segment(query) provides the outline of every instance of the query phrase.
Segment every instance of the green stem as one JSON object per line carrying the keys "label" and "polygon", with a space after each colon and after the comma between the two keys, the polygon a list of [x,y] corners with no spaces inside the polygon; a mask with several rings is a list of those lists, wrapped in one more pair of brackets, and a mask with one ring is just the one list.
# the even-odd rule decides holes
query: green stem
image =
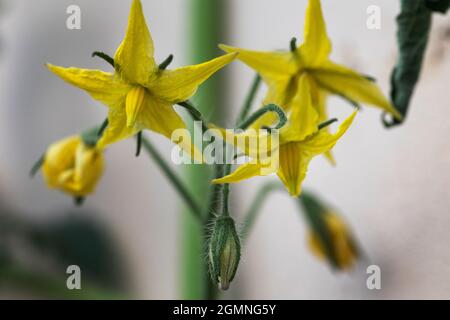
{"label": "green stem", "polygon": [[142,135],[142,145],[145,151],[150,155],[166,176],[186,203],[190,209],[190,212],[200,221],[202,222],[201,207],[195,200],[181,180],[166,163],[168,162],[164,160],[159,153],[150,142],[149,140]]}
{"label": "green stem", "polygon": [[258,74],[256,74],[252,84],[249,92],[247,96],[244,104],[238,117],[237,123],[241,123],[242,122],[247,118],[258,90],[261,82],[261,76]]}
{"label": "green stem", "polygon": [[239,127],[237,128],[244,130],[246,129],[257,120],[267,113],[272,112],[277,113],[279,120],[278,124],[273,128],[275,129],[279,129],[285,125],[287,121],[287,118],[283,110],[278,106],[274,104],[268,104],[255,112],[245,120],[237,126]]}

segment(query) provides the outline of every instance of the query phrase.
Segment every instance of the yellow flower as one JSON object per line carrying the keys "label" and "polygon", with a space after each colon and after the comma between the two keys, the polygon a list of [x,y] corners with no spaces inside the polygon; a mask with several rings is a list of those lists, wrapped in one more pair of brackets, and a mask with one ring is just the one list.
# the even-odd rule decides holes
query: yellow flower
{"label": "yellow flower", "polygon": [[[337,266],[340,269],[345,270],[351,268],[358,258],[358,252],[353,239],[344,221],[336,214],[329,212],[322,215],[331,240],[333,254],[336,260]],[[327,253],[319,235],[311,231],[308,237],[308,244],[312,252],[318,257],[323,260],[327,259],[328,257]]]}
{"label": "yellow flower", "polygon": [[[173,108],[174,104],[187,100],[195,93],[198,87],[214,73],[233,60],[236,54],[228,54],[198,65],[184,67],[173,70],[160,70],[155,62],[153,42],[144,18],[140,0],[133,0],[132,6],[125,38],[117,50],[114,58],[116,71],[114,74],[100,71],[74,68],[65,68],[51,65],[47,66],[52,72],[71,84],[86,91],[95,99],[108,106],[109,110],[108,118],[109,124],[98,144],[101,147],[133,135],[145,128],[166,136],[170,139],[173,131],[179,128],[185,128],[185,124]],[[187,141],[181,147],[190,152],[199,152],[191,149],[191,143]]]}
{"label": "yellow flower", "polygon": [[[318,128],[319,122],[319,115],[313,106],[313,102],[311,96],[310,84],[306,75],[299,78],[298,90],[298,94],[293,98],[291,111],[288,117],[288,123],[279,131],[279,147],[278,145],[279,166],[272,171],[267,167],[267,161],[258,161],[255,163],[250,162],[242,165],[229,175],[212,181],[214,183],[235,183],[256,176],[276,173],[292,196],[299,196],[301,192],[301,185],[306,175],[309,163],[313,157],[328,151],[335,145],[338,140],[347,130],[353,121],[356,111],[341,124],[338,130],[335,134],[331,134],[325,130]],[[236,137],[243,136],[247,136],[251,137],[255,135],[254,130],[234,135],[230,142],[226,136],[227,142],[235,143]],[[252,157],[254,154],[249,153],[247,149],[246,153]],[[278,156],[272,152],[272,157]]]}
{"label": "yellow flower", "polygon": [[[304,43],[292,51],[282,51],[266,52],[254,51],[223,45],[219,45],[225,52],[239,52],[239,59],[259,73],[267,84],[269,88],[264,104],[274,103],[286,110],[290,110],[292,99],[297,95],[298,81],[302,75],[308,74],[311,86],[312,99],[321,121],[327,119],[326,106],[326,94],[336,94],[357,102],[366,103],[380,108],[392,114],[397,118],[401,120],[401,115],[385,97],[377,85],[360,74],[344,66],[334,63],[328,59],[331,52],[331,43],[326,32],[326,28],[322,13],[320,0],[309,0],[306,16],[304,35]],[[273,115],[268,114],[255,126],[259,126],[263,122],[269,122],[274,120]],[[331,153],[327,152],[326,155],[332,163],[335,163]]]}
{"label": "yellow flower", "polygon": [[103,151],[95,147],[86,145],[80,136],[73,136],[50,145],[45,154],[42,169],[44,179],[49,188],[54,189],[58,189],[76,197],[83,197],[95,191],[95,188],[103,172],[104,164]]}

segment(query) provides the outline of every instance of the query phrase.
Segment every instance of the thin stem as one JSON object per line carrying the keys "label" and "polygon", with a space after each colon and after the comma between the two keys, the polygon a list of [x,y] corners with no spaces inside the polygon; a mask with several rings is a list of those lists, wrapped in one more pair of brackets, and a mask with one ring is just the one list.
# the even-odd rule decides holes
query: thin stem
{"label": "thin stem", "polygon": [[257,120],[265,114],[269,112],[274,112],[278,114],[279,120],[278,124],[273,128],[275,129],[279,129],[285,125],[287,121],[287,118],[283,110],[278,106],[274,104],[268,104],[255,112],[246,120],[240,124],[239,123],[238,128],[244,130],[246,129]]}
{"label": "thin stem", "polygon": [[201,122],[203,132],[208,130],[208,128],[206,124],[200,111],[194,106],[192,102],[188,101],[182,101],[184,102],[179,102],[178,105],[183,107],[187,110],[194,120],[194,121],[198,121]]}
{"label": "thin stem", "polygon": [[152,157],[163,172],[189,207],[193,215],[200,221],[202,220],[201,207],[195,200],[181,180],[173,171],[167,164],[165,160],[161,156],[148,139],[142,136],[142,145],[145,151]]}
{"label": "thin stem", "polygon": [[241,123],[242,122],[247,118],[254,101],[257,92],[260,86],[262,80],[260,75],[256,74],[253,81],[249,92],[247,96],[244,104],[238,117],[237,123]]}

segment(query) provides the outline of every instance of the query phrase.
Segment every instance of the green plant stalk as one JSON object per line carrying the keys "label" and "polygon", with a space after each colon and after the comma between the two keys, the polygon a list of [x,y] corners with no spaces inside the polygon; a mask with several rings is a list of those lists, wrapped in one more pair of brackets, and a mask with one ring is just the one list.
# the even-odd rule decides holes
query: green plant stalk
{"label": "green plant stalk", "polygon": [[[180,229],[180,237],[181,245],[180,249],[181,257],[180,265],[181,269],[181,299],[211,299],[215,297],[215,289],[213,289],[204,258],[205,254],[205,225],[199,225],[190,215],[182,215]],[[192,62],[197,63],[216,57],[221,54],[216,44],[224,41],[222,35],[225,19],[224,5],[227,1],[221,0],[190,0],[189,20],[190,26],[188,44]],[[214,115],[209,120],[215,120],[223,118],[224,114],[219,114],[224,108],[219,104],[224,100],[221,95],[224,90],[223,72],[219,72],[200,88],[195,98],[199,111],[206,115]],[[203,165],[191,165],[184,171],[191,191],[197,199],[202,199],[211,192],[210,188],[211,168]],[[210,214],[205,208],[203,212]]]}
{"label": "green plant stalk", "polygon": [[167,164],[165,160],[161,156],[159,153],[150,142],[149,140],[142,135],[141,137],[142,145],[147,153],[151,156],[177,191],[180,196],[182,197],[186,204],[190,208],[190,212],[194,215],[194,218],[201,222],[202,221],[201,208],[197,201],[195,201],[192,195],[180,179]]}

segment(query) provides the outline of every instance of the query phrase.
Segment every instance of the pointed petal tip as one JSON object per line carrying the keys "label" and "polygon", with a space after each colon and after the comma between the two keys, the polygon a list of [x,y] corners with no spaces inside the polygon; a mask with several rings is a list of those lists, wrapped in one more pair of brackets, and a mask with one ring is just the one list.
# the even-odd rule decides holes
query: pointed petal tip
{"label": "pointed petal tip", "polygon": [[234,53],[232,52],[236,53],[240,50],[239,49],[225,44],[219,44],[218,47],[222,50],[228,53]]}

